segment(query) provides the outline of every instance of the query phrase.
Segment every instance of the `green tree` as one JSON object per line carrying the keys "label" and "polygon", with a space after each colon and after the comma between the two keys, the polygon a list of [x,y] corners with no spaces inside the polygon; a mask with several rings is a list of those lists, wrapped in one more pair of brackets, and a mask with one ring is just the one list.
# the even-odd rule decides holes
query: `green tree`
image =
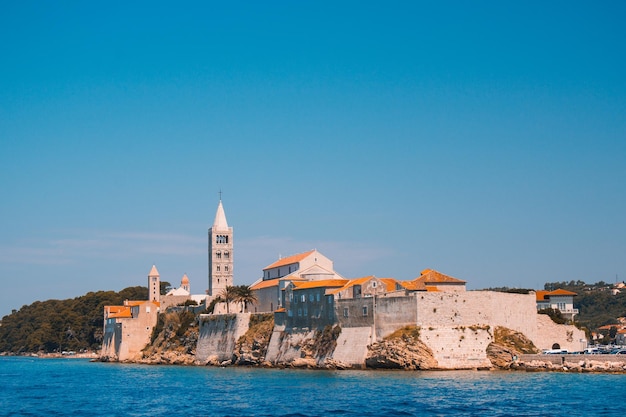
{"label": "green tree", "polygon": [[220,295],[221,301],[226,303],[227,313],[227,314],[231,313],[229,311],[229,306],[231,302],[236,300],[237,292],[237,288],[234,286],[226,286]]}
{"label": "green tree", "polygon": [[257,301],[257,298],[254,291],[252,290],[250,286],[244,285],[240,285],[235,287],[235,295],[234,300],[243,303],[244,307],[244,312],[247,312],[247,308],[248,304],[251,304]]}

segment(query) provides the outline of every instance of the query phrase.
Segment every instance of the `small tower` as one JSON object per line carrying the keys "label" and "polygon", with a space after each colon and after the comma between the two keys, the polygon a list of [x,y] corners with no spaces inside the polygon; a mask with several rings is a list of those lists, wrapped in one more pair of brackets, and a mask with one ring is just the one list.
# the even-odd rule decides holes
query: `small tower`
{"label": "small tower", "polygon": [[218,206],[213,225],[208,231],[208,279],[209,283],[208,296],[217,296],[228,286],[233,286],[233,228],[228,226],[220,195],[220,200]]}
{"label": "small tower", "polygon": [[190,285],[188,276],[185,274],[184,274],[181,280],[181,287],[184,291],[185,290],[190,293]]}
{"label": "small tower", "polygon": [[153,265],[151,270],[148,276],[148,285],[149,293],[148,300],[155,302],[160,302],[160,276],[158,271],[155,265]]}

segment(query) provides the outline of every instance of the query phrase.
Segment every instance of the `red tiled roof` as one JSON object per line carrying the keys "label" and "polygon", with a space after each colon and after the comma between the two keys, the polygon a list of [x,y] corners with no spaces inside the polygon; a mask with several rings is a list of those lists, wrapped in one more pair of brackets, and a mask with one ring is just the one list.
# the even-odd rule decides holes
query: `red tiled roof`
{"label": "red tiled roof", "polygon": [[306,252],[279,259],[279,260],[264,268],[264,270],[275,268],[280,266],[287,265],[299,262],[314,252],[315,250],[310,251]]}
{"label": "red tiled roof", "polygon": [[541,290],[537,290],[536,293],[536,301],[544,301],[546,300],[545,297],[549,292],[550,291]]}

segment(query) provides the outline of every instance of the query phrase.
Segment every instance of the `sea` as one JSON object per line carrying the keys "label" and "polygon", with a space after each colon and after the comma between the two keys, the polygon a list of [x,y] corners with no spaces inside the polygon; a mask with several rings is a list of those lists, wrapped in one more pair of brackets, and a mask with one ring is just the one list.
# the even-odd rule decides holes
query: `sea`
{"label": "sea", "polygon": [[26,357],[0,357],[0,416],[294,416],[622,416],[626,414],[626,374],[598,374],[536,373],[496,371],[390,371],[275,369],[235,367],[162,366],[91,362],[85,359],[46,359]]}

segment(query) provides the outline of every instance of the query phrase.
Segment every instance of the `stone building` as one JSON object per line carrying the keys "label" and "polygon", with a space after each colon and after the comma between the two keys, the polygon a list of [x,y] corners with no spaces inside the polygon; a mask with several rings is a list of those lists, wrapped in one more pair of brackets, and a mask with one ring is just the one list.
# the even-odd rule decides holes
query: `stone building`
{"label": "stone building", "polygon": [[577,295],[576,293],[562,289],[556,289],[558,290],[550,291],[540,290],[536,291],[536,304],[537,310],[540,310],[550,308],[560,311],[562,315],[566,320],[573,321],[574,316],[578,313],[578,309],[575,309],[573,303],[573,297]]}
{"label": "stone building", "polygon": [[254,290],[258,301],[251,307],[254,312],[271,312],[283,307],[281,293],[289,283],[294,282],[317,281],[339,279],[343,279],[333,268],[333,262],[315,249],[305,252],[279,259],[263,269],[263,277],[251,285],[252,290]]}
{"label": "stone building", "polygon": [[153,328],[156,324],[160,307],[160,276],[154,264],[148,276],[149,300],[125,300],[122,306],[104,306],[104,332],[101,357],[117,361],[132,360],[140,356],[143,348],[149,343]]}

